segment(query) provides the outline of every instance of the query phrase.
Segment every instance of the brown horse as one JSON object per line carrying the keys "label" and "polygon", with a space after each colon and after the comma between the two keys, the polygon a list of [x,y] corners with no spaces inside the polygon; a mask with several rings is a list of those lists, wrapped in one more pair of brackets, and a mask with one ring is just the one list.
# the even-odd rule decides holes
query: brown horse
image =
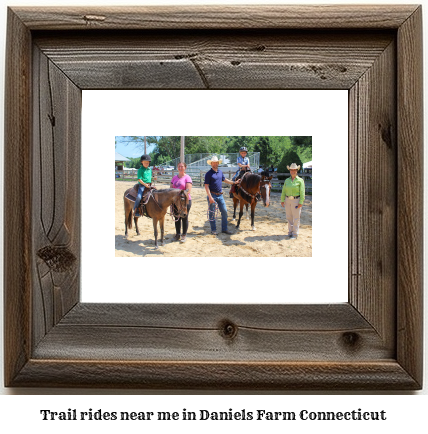
{"label": "brown horse", "polygon": [[[159,224],[161,233],[160,245],[164,246],[164,222],[168,207],[173,206],[175,217],[186,217],[187,213],[188,197],[188,190],[171,189],[159,190],[152,190],[148,193],[150,196],[147,202],[147,196],[144,197],[141,202],[144,202],[148,216],[153,220],[155,243],[155,248],[158,249],[157,237],[158,235],[157,224],[159,220]],[[128,228],[132,229],[132,220],[134,203],[125,196],[133,189],[131,188],[125,191],[124,196],[125,222],[125,235],[128,239]],[[140,235],[137,223],[139,217],[134,217],[134,219],[137,235]]]}
{"label": "brown horse", "polygon": [[247,172],[241,179],[241,183],[237,187],[233,197],[234,208],[233,221],[236,217],[236,210],[238,202],[240,203],[240,209],[238,222],[235,228],[239,229],[240,224],[243,213],[244,203],[246,206],[248,212],[248,205],[251,205],[251,224],[252,230],[255,230],[254,222],[255,212],[255,208],[260,197],[261,196],[265,207],[269,207],[271,187],[270,180],[273,178],[264,172],[260,175]]}

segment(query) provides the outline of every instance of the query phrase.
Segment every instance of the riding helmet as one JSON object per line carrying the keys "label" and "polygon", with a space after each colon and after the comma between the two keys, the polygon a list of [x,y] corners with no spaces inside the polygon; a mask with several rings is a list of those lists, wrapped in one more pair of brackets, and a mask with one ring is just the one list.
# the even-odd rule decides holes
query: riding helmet
{"label": "riding helmet", "polygon": [[150,155],[146,154],[143,154],[140,159],[140,161],[151,161],[151,159]]}
{"label": "riding helmet", "polygon": [[244,152],[242,151],[248,152],[247,148],[245,147],[241,147],[239,152]]}

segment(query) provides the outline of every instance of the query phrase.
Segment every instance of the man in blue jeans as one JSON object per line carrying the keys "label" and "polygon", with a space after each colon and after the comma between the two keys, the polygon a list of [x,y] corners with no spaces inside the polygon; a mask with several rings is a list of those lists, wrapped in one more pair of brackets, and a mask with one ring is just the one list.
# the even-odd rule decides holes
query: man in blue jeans
{"label": "man in blue jeans", "polygon": [[209,205],[209,210],[211,233],[213,235],[217,235],[216,224],[214,217],[215,215],[215,203],[217,203],[222,219],[222,232],[230,235],[233,233],[227,230],[227,210],[222,191],[222,183],[223,181],[229,184],[238,184],[240,181],[233,181],[226,179],[222,171],[218,169],[219,164],[221,163],[215,155],[212,159],[207,161],[207,164],[211,165],[211,169],[206,173],[204,185],[207,193],[207,198]]}

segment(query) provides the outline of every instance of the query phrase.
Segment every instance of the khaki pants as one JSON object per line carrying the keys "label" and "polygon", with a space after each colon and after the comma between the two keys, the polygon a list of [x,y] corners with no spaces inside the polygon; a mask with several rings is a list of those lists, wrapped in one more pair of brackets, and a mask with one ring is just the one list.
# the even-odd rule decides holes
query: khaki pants
{"label": "khaki pants", "polygon": [[299,204],[300,198],[294,199],[285,198],[285,205],[286,217],[288,221],[288,236],[298,236],[299,230],[301,210],[303,208],[296,208]]}

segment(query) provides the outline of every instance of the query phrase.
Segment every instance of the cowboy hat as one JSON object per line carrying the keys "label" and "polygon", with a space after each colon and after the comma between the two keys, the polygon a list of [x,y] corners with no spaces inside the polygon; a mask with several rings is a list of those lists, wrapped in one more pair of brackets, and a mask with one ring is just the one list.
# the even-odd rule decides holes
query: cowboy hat
{"label": "cowboy hat", "polygon": [[296,163],[292,163],[291,166],[287,166],[287,169],[290,170],[300,170],[300,165],[296,165]]}
{"label": "cowboy hat", "polygon": [[217,156],[213,156],[211,160],[207,160],[207,164],[210,165],[211,165],[212,162],[218,162],[220,165],[222,162],[222,160],[218,160],[218,157]]}

